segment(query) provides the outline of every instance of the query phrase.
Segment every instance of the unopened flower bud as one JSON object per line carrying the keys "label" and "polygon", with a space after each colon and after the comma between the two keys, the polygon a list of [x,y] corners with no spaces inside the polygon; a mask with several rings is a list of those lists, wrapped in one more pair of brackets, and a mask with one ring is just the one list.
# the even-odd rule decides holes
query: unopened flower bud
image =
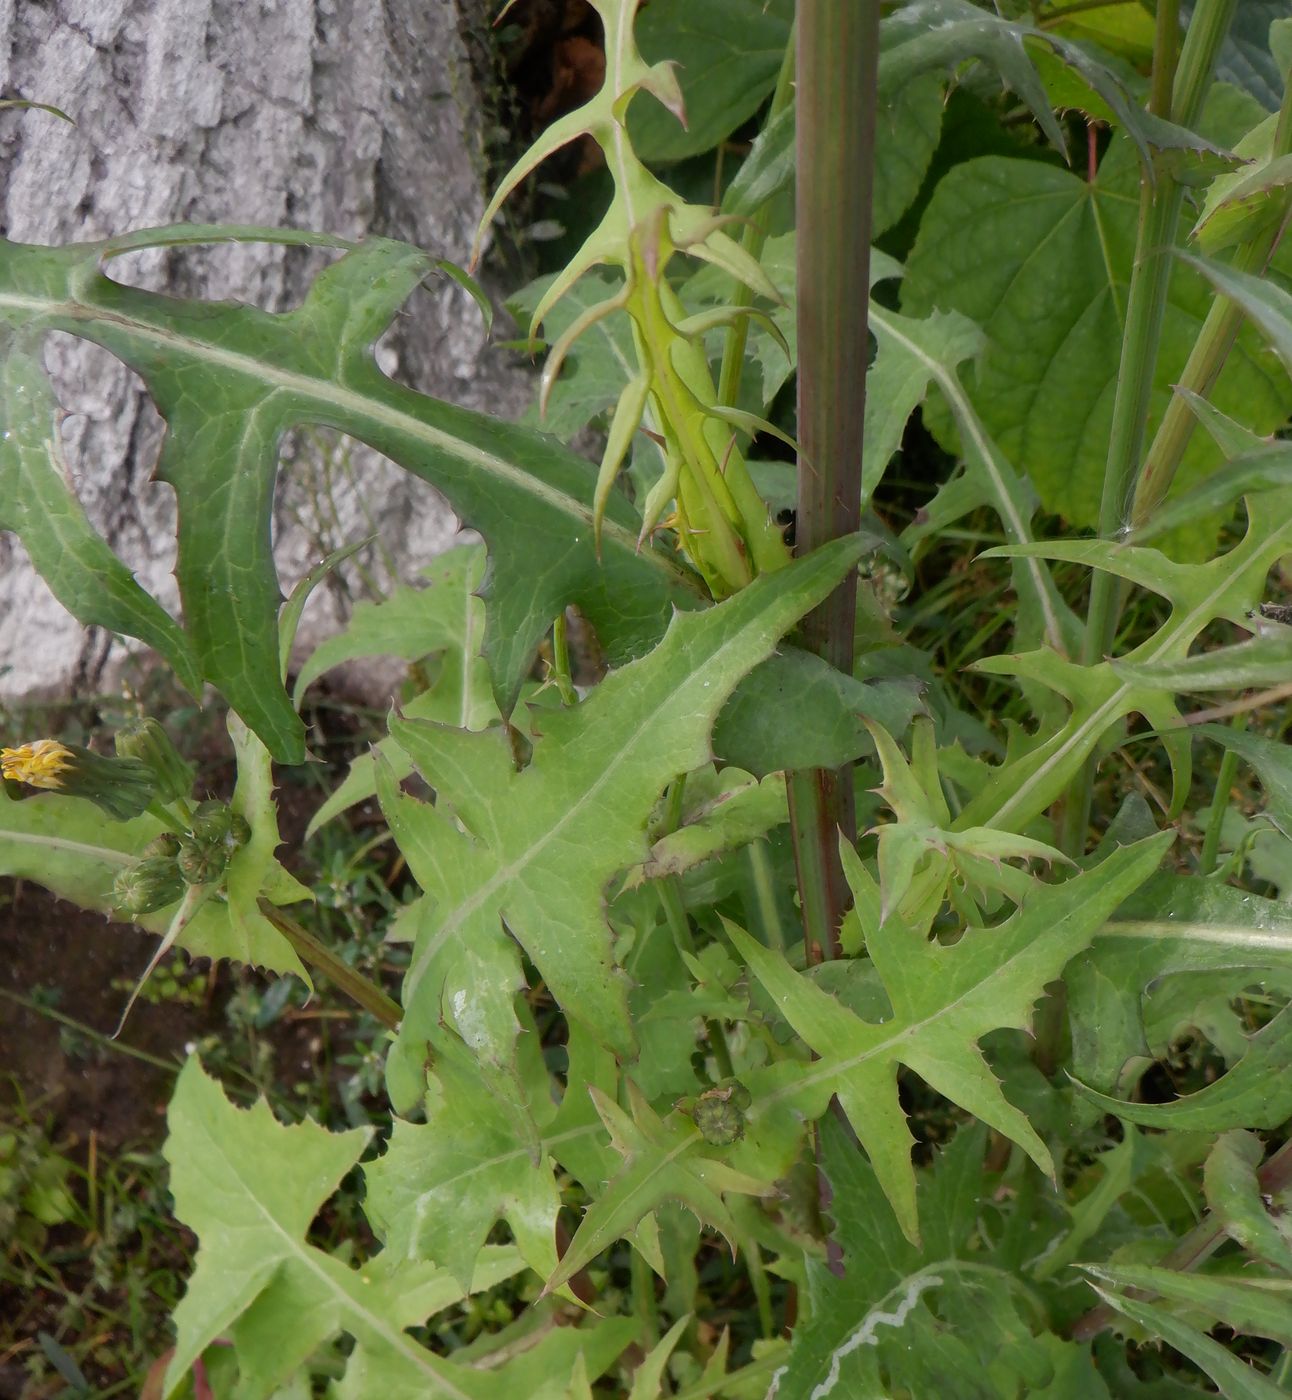
{"label": "unopened flower bud", "polygon": [[112,901],[114,910],[128,917],[136,918],[169,906],[182,897],[185,887],[184,882],[173,858],[161,855],[145,857],[119,871],[113,882]]}
{"label": "unopened flower bud", "polygon": [[705,1141],[716,1146],[728,1146],[743,1137],[745,1122],[744,1109],[748,1107],[750,1100],[748,1090],[736,1080],[727,1086],[708,1089],[697,1099],[692,1110],[692,1118]]}
{"label": "unopened flower bud", "polygon": [[190,829],[195,840],[220,841],[230,832],[233,813],[226,803],[215,800],[205,800],[197,805],[190,823]]}
{"label": "unopened flower bud", "polygon": [[85,748],[51,739],[43,739],[11,748],[0,749],[0,778],[32,787],[87,798],[117,820],[128,820],[143,812],[156,795],[153,776],[144,764],[135,759],[100,756]]}
{"label": "unopened flower bud", "polygon": [[249,841],[251,836],[251,828],[246,819],[239,814],[233,812],[231,816],[230,827],[227,841],[235,850],[239,849]]}
{"label": "unopened flower bud", "polygon": [[183,879],[192,886],[215,882],[224,874],[228,860],[228,852],[222,841],[192,839],[181,842],[181,848],[175,862]]}
{"label": "unopened flower bud", "polygon": [[149,716],[133,721],[117,731],[114,741],[117,756],[140,760],[153,775],[157,797],[165,803],[190,796],[196,772],[181,756],[161,724]]}
{"label": "unopened flower bud", "polygon": [[165,856],[173,859],[178,855],[180,848],[179,838],[173,833],[168,831],[163,831],[146,846],[141,853],[144,857],[157,856]]}
{"label": "unopened flower bud", "polygon": [[223,846],[226,856],[231,856],[250,840],[251,830],[245,818],[235,812],[225,803],[215,800],[205,800],[197,806],[190,823],[190,830],[194,841]]}

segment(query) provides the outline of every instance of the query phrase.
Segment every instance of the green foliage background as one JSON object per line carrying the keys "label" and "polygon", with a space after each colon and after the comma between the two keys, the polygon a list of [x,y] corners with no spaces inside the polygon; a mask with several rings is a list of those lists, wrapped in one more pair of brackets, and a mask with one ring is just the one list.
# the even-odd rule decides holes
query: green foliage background
{"label": "green foliage background", "polygon": [[[371,349],[415,286],[446,265],[388,239],[348,246],[291,314],[162,299],[111,279],[112,258],[132,249],[227,237],[338,241],[252,229],[156,229],[61,250],[0,243],[0,513],[71,613],[152,646],[192,692],[209,682],[227,702],[245,839],[148,926],[193,954],[330,979],[386,1026],[382,1120],[344,1132],[236,1106],[195,1056],[177,1079],[166,1142],[176,1214],[200,1241],[161,1391],[226,1396],[916,1396],[1277,1395],[1292,1387],[1287,1121],[1292,1115],[1292,773],[1282,715],[1292,631],[1271,599],[1292,546],[1292,466],[1276,436],[1292,416],[1292,304],[1277,243],[1292,192],[1292,20],[1243,5],[1204,68],[1220,75],[1197,132],[1145,106],[1149,71],[1167,55],[1149,6],[913,0],[887,7],[879,32],[870,372],[857,479],[866,527],[793,561],[782,537],[800,320],[791,195],[797,171],[789,3],[596,0],[608,57],[604,89],[548,128],[502,181],[489,215],[549,154],[589,139],[604,155],[610,202],[585,218],[573,196],[567,260],[516,291],[511,308],[549,348],[534,423],[506,424],[403,389],[379,373]],[[314,577],[283,606],[268,527],[282,435],[304,424],[354,435],[435,484],[479,536],[354,617],[287,686],[285,657]],[[333,666],[374,653],[402,657],[417,684],[313,819],[315,832],[373,796],[410,877],[387,936],[410,946],[397,1002],[284,912],[310,898],[280,862],[273,768],[307,758],[302,698]],[[96,340],[138,371],[169,427],[160,473],[178,498],[182,625],[145,594],[90,526],[63,473],[39,343],[52,330]],[[117,870],[198,835],[188,796],[109,828],[89,803],[9,785],[0,800],[0,870],[106,910]],[[1119,386],[1145,375],[1144,442],[1183,404],[1191,430],[1168,501],[1134,532],[1101,538]],[[829,929],[794,930],[811,899],[802,810],[784,798],[783,770],[841,769],[855,788],[860,837],[838,843],[851,904],[828,960]],[[854,666],[839,672],[793,644],[799,622],[861,567]],[[315,1217],[359,1181],[364,1229],[338,1249],[318,1243]],[[605,674],[577,687],[568,652],[572,608],[595,636]],[[1197,338],[1228,305],[1242,323],[1209,376],[1196,370]],[[1085,597],[1091,574],[1113,581],[1117,640],[1107,656]],[[1167,267],[1160,325],[1131,314],[1149,265]],[[484,1315],[494,1323],[445,1355],[435,1318]],[[1151,212],[1184,191],[1169,248],[1145,247]],[[590,426],[606,438],[599,469],[566,445]],[[1225,8],[1208,0],[1195,8],[1184,51]]]}

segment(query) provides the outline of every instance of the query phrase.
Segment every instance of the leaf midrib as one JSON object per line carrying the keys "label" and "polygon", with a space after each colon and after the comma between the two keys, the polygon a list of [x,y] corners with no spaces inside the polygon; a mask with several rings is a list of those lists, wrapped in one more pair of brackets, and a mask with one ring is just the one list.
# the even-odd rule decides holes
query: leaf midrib
{"label": "leaf midrib", "polygon": [[136,858],[132,853],[111,848],[101,848],[87,844],[44,834],[0,829],[0,833],[5,841],[42,847],[74,854],[80,854],[100,862],[121,865],[131,864]]}
{"label": "leaf midrib", "polygon": [[[418,1193],[415,1199],[414,1210],[421,1210],[427,1198],[459,1183],[468,1181],[476,1175],[489,1172],[523,1157],[528,1162],[532,1161],[530,1148],[518,1147],[489,1158],[478,1160],[471,1167],[440,1179],[432,1188]],[[560,1156],[552,1150],[554,1145],[595,1134],[600,1130],[601,1124],[586,1124],[579,1127],[548,1136],[539,1138],[539,1150],[546,1156]]]}
{"label": "leaf midrib", "polygon": [[294,1259],[322,1282],[343,1307],[370,1325],[373,1331],[443,1389],[454,1400],[474,1400],[470,1393],[460,1389],[443,1374],[439,1360],[411,1340],[402,1329],[392,1329],[387,1321],[366,1308],[320,1265],[311,1246],[287,1231],[257,1194],[243,1174],[240,1161],[229,1156],[219,1141],[208,1135],[207,1151],[212,1159],[222,1161],[259,1215],[285,1243],[286,1251],[281,1257]]}
{"label": "leaf midrib", "polygon": [[[701,672],[719,667],[728,651],[749,642],[750,625],[757,627],[767,616],[764,612],[758,622],[743,627],[716,647],[683,684],[664,695],[638,723],[629,738],[619,746],[616,757],[550,827],[507,865],[500,865],[496,873],[451,910],[408,969],[404,984],[404,1005],[412,1006],[421,981],[444,943],[493,898],[519,877],[575,819],[581,817],[605,787],[612,782],[644,741],[651,743],[653,727],[672,710],[678,709],[678,696],[692,685]],[[707,713],[710,725],[718,707],[714,704]]]}
{"label": "leaf midrib", "polygon": [[[949,1003],[937,1008],[921,1021],[908,1023],[895,1033],[858,1054],[830,1061],[822,1059],[814,1066],[805,1066],[804,1071],[797,1079],[760,1097],[751,1112],[751,1117],[762,1117],[764,1111],[783,1099],[795,1097],[804,1090],[828,1083],[891,1051],[903,1042],[909,1040],[958,1011],[967,1000],[1011,972],[1018,961],[1037,947],[1038,939],[1024,944],[1004,962],[999,964]],[[883,1030],[884,1026],[866,1022],[857,1016],[858,1024],[867,1030]],[[1050,937],[1055,944],[1060,941],[1061,935],[1051,928]]]}
{"label": "leaf midrib", "polygon": [[[331,381],[320,380],[120,314],[77,302],[27,297],[0,292],[0,310],[26,311],[51,323],[61,320],[74,327],[103,322],[113,323],[138,340],[180,353],[270,386],[271,391],[288,391],[299,399],[322,406],[329,412],[317,422],[329,427],[338,408],[360,422],[367,421],[412,438],[475,467],[569,516],[581,529],[592,530],[592,508],[507,461],[404,412]],[[643,559],[663,574],[681,576],[666,557],[646,549],[638,555],[636,533],[607,518],[601,536],[612,539],[628,553]],[[299,421],[311,421],[302,411]],[[83,338],[97,339],[86,331]]]}
{"label": "leaf midrib", "polygon": [[1271,950],[1292,954],[1292,930],[1258,929],[1236,924],[1195,922],[1181,923],[1164,920],[1120,920],[1106,922],[1097,933],[1097,938],[1122,938],[1160,942],[1190,942],[1256,950]]}
{"label": "leaf midrib", "polygon": [[[1138,687],[1123,681],[1117,689],[1072,732],[1035,771],[1022,782],[982,824],[999,825],[1058,764],[1095,729],[1096,736],[1121,716],[1121,708]],[[1236,571],[1217,569],[1217,585],[1174,625],[1168,623],[1158,645],[1140,664],[1153,664],[1183,638],[1193,638],[1215,615],[1211,605],[1236,581]],[[1240,571],[1245,571],[1271,544],[1292,532],[1292,521],[1265,539],[1251,542],[1249,557],[1240,561]]]}

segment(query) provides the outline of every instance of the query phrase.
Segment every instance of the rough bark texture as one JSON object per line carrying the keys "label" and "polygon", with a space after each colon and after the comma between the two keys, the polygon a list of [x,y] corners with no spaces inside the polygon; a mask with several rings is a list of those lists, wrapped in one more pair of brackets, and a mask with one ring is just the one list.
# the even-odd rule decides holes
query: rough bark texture
{"label": "rough bark texture", "polygon": [[[372,232],[406,240],[463,263],[482,207],[482,102],[467,56],[464,27],[482,25],[483,0],[0,0],[0,93],[56,104],[76,120],[74,127],[38,110],[0,112],[0,233],[15,241],[55,244],[179,221],[239,223],[321,229],[352,237]],[[173,501],[169,487],[150,481],[163,428],[138,380],[104,351],[54,335],[46,359],[68,416],[62,428],[72,478],[92,520],[155,596],[175,609]],[[289,445],[276,511],[276,547],[285,590],[324,551],[378,529],[382,543],[368,563],[379,575],[391,559],[405,578],[452,539],[457,523],[435,492],[361,446],[309,437]],[[0,697],[99,691],[119,675],[122,650],[112,638],[78,626],[52,599],[13,536],[0,536]],[[518,411],[530,392],[524,378],[487,348],[483,322],[465,294],[451,284],[418,296],[381,347],[382,366],[419,389],[493,412]],[[317,254],[271,246],[238,245],[200,251],[142,253],[113,262],[113,276],[155,290],[249,302],[274,311],[296,305],[320,262]],[[315,636],[335,624],[363,583],[354,570],[307,610],[307,631]]]}

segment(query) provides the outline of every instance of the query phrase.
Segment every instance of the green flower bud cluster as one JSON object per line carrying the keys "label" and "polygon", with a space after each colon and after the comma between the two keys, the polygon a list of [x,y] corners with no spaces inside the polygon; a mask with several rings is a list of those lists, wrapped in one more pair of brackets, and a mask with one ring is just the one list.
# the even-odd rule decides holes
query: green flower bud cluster
{"label": "green flower bud cluster", "polygon": [[182,841],[176,863],[184,880],[190,884],[197,885],[215,882],[223,876],[230,857],[249,839],[250,829],[245,820],[221,802],[208,800],[199,804],[191,818],[189,835]]}
{"label": "green flower bud cluster", "polygon": [[124,916],[137,917],[162,909],[180,899],[188,887],[216,883],[224,877],[231,856],[247,842],[251,833],[247,822],[224,803],[210,799],[199,804],[188,823],[188,830],[181,836],[165,831],[149,844],[136,862],[119,872],[113,884],[113,908]]}

